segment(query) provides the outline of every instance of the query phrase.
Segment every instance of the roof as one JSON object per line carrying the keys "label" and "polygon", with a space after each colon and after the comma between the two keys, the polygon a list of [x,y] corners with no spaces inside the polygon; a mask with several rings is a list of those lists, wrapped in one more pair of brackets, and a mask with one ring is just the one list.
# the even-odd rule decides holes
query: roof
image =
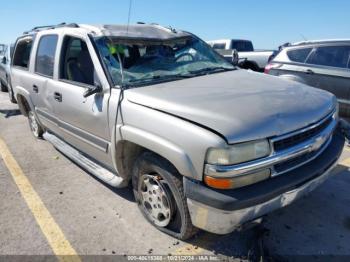
{"label": "roof", "polygon": [[305,45],[312,44],[318,44],[335,43],[350,43],[350,39],[324,39],[322,40],[310,40],[302,41],[291,44],[291,46]]}
{"label": "roof", "polygon": [[187,37],[191,35],[190,33],[173,29],[169,27],[170,28],[165,27],[155,24],[138,24],[134,25],[104,25],[96,26],[101,32],[103,35],[116,37],[126,39],[133,39],[156,40],[162,40],[162,41],[171,39]]}
{"label": "roof", "polygon": [[225,42],[238,41],[244,41],[251,42],[250,40],[242,39],[217,39],[219,40],[215,40],[205,41],[208,43],[221,43]]}
{"label": "roof", "polygon": [[24,33],[25,34],[37,33],[41,31],[69,28],[73,30],[85,30],[96,35],[103,35],[113,37],[117,37],[122,39],[155,40],[162,41],[174,39],[187,37],[192,35],[190,33],[174,29],[170,27],[164,27],[160,25],[156,24],[146,24],[120,25],[96,25],[78,24],[72,23],[70,24],[63,23],[56,25],[42,26],[36,27]]}

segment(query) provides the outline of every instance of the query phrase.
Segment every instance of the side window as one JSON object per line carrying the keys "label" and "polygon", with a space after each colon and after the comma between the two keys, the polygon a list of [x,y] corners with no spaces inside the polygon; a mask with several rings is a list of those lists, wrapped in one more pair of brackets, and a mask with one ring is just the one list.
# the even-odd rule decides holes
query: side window
{"label": "side window", "polygon": [[58,37],[57,35],[46,35],[41,37],[37,50],[35,68],[35,72],[46,76],[51,77],[53,76],[54,66],[54,62],[55,56]]}
{"label": "side window", "polygon": [[310,52],[311,52],[312,48],[299,48],[301,49],[296,49],[288,51],[287,50],[287,55],[290,60],[294,62],[297,62],[304,63]]}
{"label": "side window", "polygon": [[30,56],[33,41],[32,37],[26,37],[26,38],[19,40],[16,46],[14,56],[13,65],[16,66],[24,68],[24,69],[28,69]]}
{"label": "side window", "polygon": [[350,51],[350,46],[326,46],[322,47],[318,47],[311,55],[307,62],[309,64],[313,64],[318,65],[335,67],[342,68],[347,68],[348,64],[349,57]]}
{"label": "side window", "polygon": [[232,41],[231,49],[235,49],[239,52],[253,52],[254,50],[252,42],[248,41],[240,41],[234,40],[236,41]]}
{"label": "side window", "polygon": [[218,49],[222,50],[225,49],[226,44],[224,43],[215,43],[217,44],[213,44],[213,49]]}
{"label": "side window", "polygon": [[83,40],[75,37],[66,36],[63,43],[60,61],[60,79],[76,82],[89,85],[94,85],[94,68],[93,63],[86,44]]}

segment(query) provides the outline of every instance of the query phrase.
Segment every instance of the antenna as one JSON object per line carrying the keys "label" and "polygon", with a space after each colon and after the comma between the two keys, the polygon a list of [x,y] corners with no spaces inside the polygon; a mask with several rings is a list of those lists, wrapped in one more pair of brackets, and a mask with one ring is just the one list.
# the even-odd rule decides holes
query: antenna
{"label": "antenna", "polygon": [[307,39],[304,35],[300,33],[300,36],[305,40],[303,41],[307,41]]}
{"label": "antenna", "polygon": [[131,12],[132,6],[132,1],[134,0],[129,0],[129,9],[128,14],[127,29],[127,33],[126,33],[128,36],[128,32],[130,21]]}

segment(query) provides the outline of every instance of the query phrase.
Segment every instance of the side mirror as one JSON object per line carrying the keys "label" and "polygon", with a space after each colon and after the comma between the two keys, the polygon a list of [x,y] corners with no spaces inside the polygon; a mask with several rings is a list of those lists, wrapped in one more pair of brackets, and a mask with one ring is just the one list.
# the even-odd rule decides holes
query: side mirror
{"label": "side mirror", "polygon": [[7,62],[6,56],[4,56],[1,61],[2,64],[6,64]]}
{"label": "side mirror", "polygon": [[235,49],[233,49],[232,52],[232,61],[231,61],[234,66],[237,66],[239,61],[239,55],[237,50]]}
{"label": "side mirror", "polygon": [[99,84],[98,84],[94,86],[90,88],[89,88],[84,92],[83,97],[85,98],[94,94],[102,92],[103,90],[102,86]]}

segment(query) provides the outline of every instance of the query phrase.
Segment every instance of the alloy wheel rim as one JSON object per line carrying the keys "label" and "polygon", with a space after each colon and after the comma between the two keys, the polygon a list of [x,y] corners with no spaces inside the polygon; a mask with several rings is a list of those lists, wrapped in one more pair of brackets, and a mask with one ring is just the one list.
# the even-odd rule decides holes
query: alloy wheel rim
{"label": "alloy wheel rim", "polygon": [[171,219],[172,215],[171,206],[171,199],[168,192],[164,186],[161,182],[161,177],[147,174],[141,176],[138,190],[140,197],[140,203],[149,219],[154,222],[155,225],[162,227],[166,227],[169,223]]}

